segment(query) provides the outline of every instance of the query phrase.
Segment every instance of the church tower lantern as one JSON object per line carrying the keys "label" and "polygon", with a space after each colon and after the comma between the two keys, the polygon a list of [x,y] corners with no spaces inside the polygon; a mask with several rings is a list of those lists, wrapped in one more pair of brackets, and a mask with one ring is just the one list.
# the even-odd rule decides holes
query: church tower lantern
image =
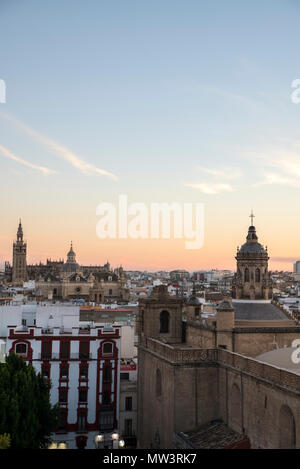
{"label": "church tower lantern", "polygon": [[237,271],[234,278],[232,292],[233,298],[240,299],[248,299],[252,300],[263,299],[267,300],[272,298],[272,284],[269,271],[268,270],[268,263],[269,257],[267,247],[262,246],[258,241],[258,237],[256,231],[253,221],[254,216],[252,211],[251,216],[251,225],[248,230],[248,234],[246,238],[246,243],[242,245],[240,249],[238,248],[236,256],[237,264]]}

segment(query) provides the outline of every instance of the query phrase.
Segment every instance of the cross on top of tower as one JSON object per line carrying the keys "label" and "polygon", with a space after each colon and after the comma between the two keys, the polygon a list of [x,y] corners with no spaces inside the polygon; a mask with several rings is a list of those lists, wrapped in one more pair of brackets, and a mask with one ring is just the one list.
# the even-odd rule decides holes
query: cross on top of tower
{"label": "cross on top of tower", "polygon": [[253,210],[252,208],[250,217],[251,219],[251,226],[253,226],[254,222],[253,220],[255,217],[254,213],[253,215]]}

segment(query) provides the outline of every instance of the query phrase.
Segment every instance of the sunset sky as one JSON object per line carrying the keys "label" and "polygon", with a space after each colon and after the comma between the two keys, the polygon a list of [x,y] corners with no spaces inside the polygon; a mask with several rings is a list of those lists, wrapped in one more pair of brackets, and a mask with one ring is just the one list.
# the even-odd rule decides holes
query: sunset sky
{"label": "sunset sky", "polygon": [[[190,271],[211,268],[235,268],[236,247],[245,242],[252,208],[260,242],[268,247],[271,269],[292,270],[292,264],[300,255],[300,105],[292,102],[292,82],[300,77],[300,0],[205,1],[197,0],[54,0],[47,2],[35,0],[0,0],[0,78],[6,83],[6,103],[0,103],[0,264],[12,258],[12,246],[20,217],[28,245],[28,263],[65,258],[72,240],[79,264],[104,264],[108,259],[114,268],[122,264],[125,269],[147,269],[151,270],[183,268]],[[97,217],[96,208],[102,202],[118,203],[119,194],[127,194],[129,203],[203,203],[205,210],[205,245],[199,250],[186,250],[184,240],[143,239],[99,239],[96,234]]]}

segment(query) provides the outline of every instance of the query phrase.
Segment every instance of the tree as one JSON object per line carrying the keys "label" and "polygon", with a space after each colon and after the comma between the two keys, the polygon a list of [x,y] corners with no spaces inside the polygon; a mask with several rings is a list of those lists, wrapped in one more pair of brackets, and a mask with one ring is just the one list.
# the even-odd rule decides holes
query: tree
{"label": "tree", "polygon": [[58,406],[52,406],[50,402],[50,392],[51,384],[42,377],[40,373],[37,374],[35,370],[31,365],[27,365],[23,359],[14,354],[6,357],[6,362],[0,364],[0,436],[6,433],[10,435],[10,448],[46,448],[51,441],[50,436],[57,426],[58,416]]}
{"label": "tree", "polygon": [[4,435],[0,435],[0,449],[8,449],[10,446],[10,435],[8,434],[2,434]]}

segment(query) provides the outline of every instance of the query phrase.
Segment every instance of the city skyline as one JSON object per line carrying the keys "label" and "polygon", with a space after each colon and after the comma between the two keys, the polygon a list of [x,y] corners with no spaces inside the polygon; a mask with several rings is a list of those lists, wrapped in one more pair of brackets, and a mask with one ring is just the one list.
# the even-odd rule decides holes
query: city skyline
{"label": "city skyline", "polygon": [[[6,84],[6,101],[0,104],[0,179],[3,201],[1,206],[0,265],[11,258],[17,220],[22,217],[28,248],[28,261],[32,263],[64,257],[72,239],[80,262],[84,264],[104,263],[107,259],[115,266],[122,264],[127,269],[171,270],[178,267],[191,271],[200,268],[235,268],[236,247],[244,242],[249,224],[249,215],[253,207],[260,242],[269,248],[271,270],[292,270],[292,263],[300,257],[298,236],[300,212],[297,203],[300,188],[299,139],[300,106],[292,100],[293,84],[300,76],[298,55],[299,5],[296,1],[241,4],[237,1],[207,3],[191,0],[188,6],[183,1],[121,2],[90,1],[88,6],[79,1],[72,2],[72,8],[65,2],[54,1],[46,5],[34,0],[24,3],[1,0],[0,5],[0,78]],[[116,203],[119,194],[127,194],[131,202],[203,203],[205,210],[205,239],[203,249],[187,251],[182,240],[100,240],[96,234],[96,207],[102,202]]]}
{"label": "city skyline", "polygon": [[[188,267],[177,264],[176,258],[170,268],[166,268],[162,265],[157,265],[149,268],[150,263],[145,264],[145,268],[142,264],[138,265],[130,264],[124,264],[118,261],[120,257],[116,254],[113,258],[113,261],[103,254],[102,258],[98,257],[92,258],[83,258],[80,254],[80,249],[74,245],[74,241],[70,240],[69,244],[66,247],[65,251],[53,257],[54,256],[48,254],[43,258],[39,258],[33,253],[27,252],[27,264],[31,264],[46,263],[47,259],[54,261],[62,260],[66,261],[67,253],[72,245],[75,251],[77,261],[81,265],[104,265],[107,261],[115,268],[121,266],[127,270],[145,270],[154,271],[165,270],[169,271],[181,268],[190,271],[215,269],[220,270],[236,270],[236,263],[235,259],[236,251],[229,265],[199,265],[197,258],[194,262],[197,267],[190,269]],[[270,256],[270,265],[279,265],[270,270],[287,271],[291,272],[293,269],[293,263],[299,259],[295,258],[275,260],[278,258]],[[98,241],[104,244],[109,243],[118,245],[118,243],[129,243],[134,247],[135,243],[140,242],[142,245],[146,240],[137,240],[129,239],[121,240],[117,239],[115,240],[100,240]],[[183,244],[183,240],[163,240],[166,246],[171,243]],[[0,263],[0,266],[4,267],[4,262],[6,261],[11,262],[11,256],[8,254],[4,261]],[[162,242],[159,240],[148,240],[145,242],[153,243],[153,244]],[[26,237],[26,233],[24,233],[24,241],[30,245],[30,240]],[[286,269],[280,268],[285,261],[289,268]],[[250,216],[251,220],[250,226],[251,225],[255,216],[252,211]],[[11,248],[13,242],[16,238],[15,235],[11,241]],[[184,250],[188,253],[191,252],[193,256],[194,251]],[[238,248],[243,244],[245,240],[237,246]],[[261,244],[267,246],[266,242]],[[118,249],[123,249],[119,245]],[[200,249],[195,252],[201,251]],[[21,224],[21,219],[19,221]]]}

